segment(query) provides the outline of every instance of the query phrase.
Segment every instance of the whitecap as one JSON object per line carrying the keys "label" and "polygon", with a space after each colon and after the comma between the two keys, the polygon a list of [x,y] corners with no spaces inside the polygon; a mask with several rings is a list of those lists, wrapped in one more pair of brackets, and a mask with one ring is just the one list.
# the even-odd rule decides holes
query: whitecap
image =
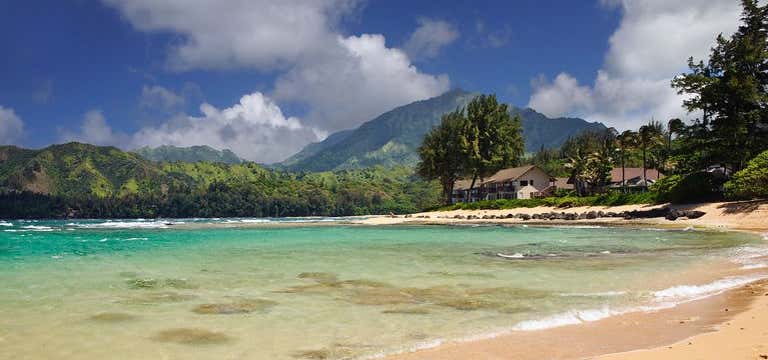
{"label": "whitecap", "polygon": [[717,280],[708,284],[696,285],[681,285],[675,286],[662,290],[653,292],[656,301],[669,301],[671,300],[681,302],[699,299],[710,296],[719,294],[727,290],[748,284],[752,282],[766,278],[766,275],[756,275],[754,276],[733,277]]}
{"label": "whitecap", "polygon": [[755,264],[751,264],[743,265],[740,269],[744,270],[748,270],[759,269],[768,267],[768,264],[762,263],[753,263]]}
{"label": "whitecap", "polygon": [[33,231],[53,231],[53,228],[49,227],[49,226],[30,225],[24,226],[21,228]]}
{"label": "whitecap", "polygon": [[1,221],[0,222],[0,226],[4,226],[9,227],[13,226],[13,224],[9,222]]}
{"label": "whitecap", "polygon": [[503,258],[516,259],[520,259],[525,257],[525,255],[521,253],[517,253],[510,255],[501,253],[497,253],[496,255]]}
{"label": "whitecap", "polygon": [[106,221],[108,222],[89,224],[80,224],[76,226],[83,228],[124,228],[128,229],[135,228],[152,228],[165,229],[170,225],[177,224],[159,221],[145,222],[147,221]]}

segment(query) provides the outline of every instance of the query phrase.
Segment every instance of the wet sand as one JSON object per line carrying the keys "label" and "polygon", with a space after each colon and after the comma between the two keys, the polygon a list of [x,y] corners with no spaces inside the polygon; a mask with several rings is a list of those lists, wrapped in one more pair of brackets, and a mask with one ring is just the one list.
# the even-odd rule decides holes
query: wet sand
{"label": "wet sand", "polygon": [[[569,359],[594,358],[617,360],[681,359],[768,359],[768,281],[760,281],[712,297],[687,303],[665,310],[624,314],[597,321],[543,330],[511,333],[488,339],[449,343],[433,348],[389,357],[397,360],[438,359]],[[378,217],[365,220],[366,224],[444,224],[483,223],[547,225],[595,225],[618,226],[691,227],[705,229],[740,230],[768,234],[768,201],[754,201],[701,204],[672,207],[676,209],[703,211],[707,214],[697,219],[681,219],[670,221],[663,218],[639,219],[604,218],[567,221],[563,220],[481,219],[467,220],[453,218],[457,215],[481,217],[487,215],[503,216],[509,214],[532,214],[550,212],[627,211],[652,209],[663,206],[634,205],[614,207],[578,207],[567,209],[544,207],[501,210],[489,210],[434,212],[415,214],[408,218]]]}
{"label": "wet sand", "polygon": [[757,359],[768,351],[768,288],[768,282],[763,281],[745,286],[716,296],[683,304],[673,308],[649,313],[641,312],[627,314],[593,322],[544,330],[514,333],[493,338],[469,342],[449,343],[435,348],[389,357],[398,360],[433,359],[439,360],[478,359],[579,359],[583,358],[620,359]]}

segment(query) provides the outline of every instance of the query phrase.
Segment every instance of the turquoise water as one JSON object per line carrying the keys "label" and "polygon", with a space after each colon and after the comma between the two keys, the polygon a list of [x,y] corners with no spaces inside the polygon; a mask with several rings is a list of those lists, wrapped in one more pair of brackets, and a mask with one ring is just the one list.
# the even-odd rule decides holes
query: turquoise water
{"label": "turquoise water", "polygon": [[[466,226],[348,226],[334,219],[190,219],[169,221],[72,221],[0,222],[0,358],[119,359],[227,359],[364,358],[437,344],[442,341],[473,338],[589,321],[630,310],[662,307],[711,294],[763,276],[761,262],[765,254],[761,236],[738,233],[611,228]],[[322,227],[305,223],[320,220]]]}

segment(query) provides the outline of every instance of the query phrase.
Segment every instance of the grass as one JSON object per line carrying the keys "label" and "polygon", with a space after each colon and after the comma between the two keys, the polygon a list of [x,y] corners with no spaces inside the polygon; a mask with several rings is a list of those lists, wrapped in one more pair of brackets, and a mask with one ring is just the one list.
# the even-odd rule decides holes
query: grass
{"label": "grass", "polygon": [[532,199],[511,199],[487,200],[471,203],[462,203],[441,207],[437,209],[438,211],[459,210],[509,209],[520,208],[529,208],[541,206],[556,207],[603,206],[612,206],[638,204],[651,204],[656,203],[657,194],[652,191],[647,192],[625,194],[616,192],[592,196],[578,197],[574,196],[552,197]]}

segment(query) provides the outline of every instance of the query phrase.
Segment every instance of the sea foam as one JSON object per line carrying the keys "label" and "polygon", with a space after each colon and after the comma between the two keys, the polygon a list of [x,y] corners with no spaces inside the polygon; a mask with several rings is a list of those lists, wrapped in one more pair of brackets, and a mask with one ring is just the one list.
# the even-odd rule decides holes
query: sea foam
{"label": "sea foam", "polygon": [[722,279],[706,284],[700,285],[681,285],[654,292],[655,301],[673,301],[677,300],[688,301],[695,300],[719,294],[727,290],[744,285],[766,278],[766,275],[757,275],[751,276],[734,277]]}

